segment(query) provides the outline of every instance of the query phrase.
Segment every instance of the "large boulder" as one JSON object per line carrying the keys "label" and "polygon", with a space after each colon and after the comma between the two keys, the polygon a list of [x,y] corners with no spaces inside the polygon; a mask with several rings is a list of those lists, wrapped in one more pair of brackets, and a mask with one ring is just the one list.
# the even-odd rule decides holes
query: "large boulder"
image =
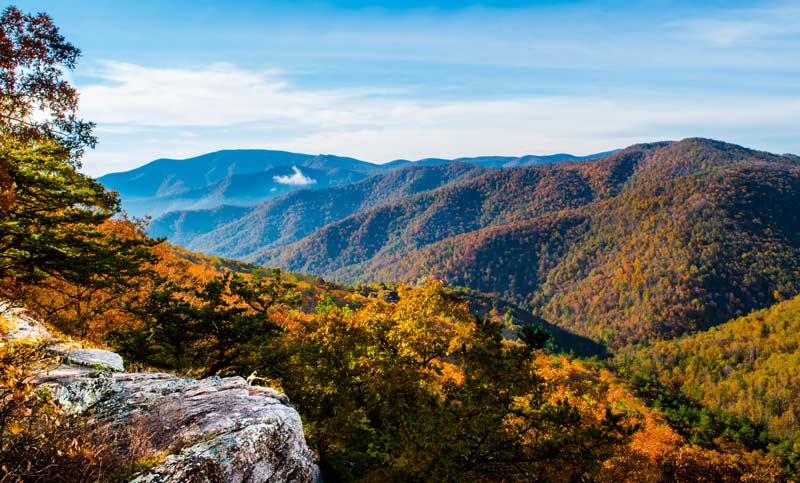
{"label": "large boulder", "polygon": [[156,453],[167,453],[163,460],[133,481],[138,482],[309,482],[318,478],[311,451],[306,444],[299,415],[283,394],[268,388],[252,386],[239,377],[193,380],[160,373],[117,373],[67,365],[56,368],[39,380],[51,388],[57,401],[67,412],[88,414],[93,423],[107,425],[113,431],[131,430],[145,432]]}

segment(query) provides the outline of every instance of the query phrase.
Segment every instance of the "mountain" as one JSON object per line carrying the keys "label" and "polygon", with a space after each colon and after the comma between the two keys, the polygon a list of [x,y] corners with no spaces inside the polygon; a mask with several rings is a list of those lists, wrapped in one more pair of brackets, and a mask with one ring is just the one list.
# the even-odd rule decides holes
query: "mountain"
{"label": "mountain", "polygon": [[181,160],[160,159],[130,171],[105,175],[98,180],[107,187],[120,193],[124,209],[133,216],[158,215],[167,211],[192,208],[210,208],[225,204],[249,205],[305,186],[325,187],[351,183],[382,171],[380,166],[350,158],[327,155],[313,155],[264,150],[225,150]]}
{"label": "mountain", "polygon": [[[756,151],[713,140],[694,138],[680,141],[636,145],[597,159],[550,162],[500,169],[482,169],[474,157],[469,164],[427,160],[374,169],[388,170],[352,184],[296,190],[250,207],[223,205],[206,210],[170,213],[153,221],[149,232],[205,253],[250,261],[349,282],[413,282],[428,277],[498,296],[525,306],[547,322],[614,349],[647,340],[663,339],[705,329],[773,303],[775,290],[787,297],[800,293],[800,209],[799,158]],[[296,168],[312,172],[331,160],[316,159]],[[230,187],[238,177],[258,180],[257,175],[231,175],[224,180]],[[491,158],[494,163],[508,164],[507,158]],[[359,164],[349,160],[348,169]]]}
{"label": "mountain", "polygon": [[548,163],[566,161],[575,161],[601,158],[617,152],[619,150],[614,150],[605,152],[592,154],[584,156],[579,156],[563,153],[548,155],[527,155],[518,157],[498,156],[466,157],[452,159],[434,158],[426,158],[414,161],[404,160],[396,160],[385,164],[382,166],[391,168],[412,165],[431,165],[455,162],[467,163],[489,168],[500,168],[517,167]]}
{"label": "mountain", "polygon": [[637,146],[600,160],[581,163],[560,163],[490,171],[477,178],[364,211],[327,226],[316,233],[282,250],[268,250],[252,258],[285,265],[335,278],[354,279],[361,274],[364,278],[384,281],[376,271],[380,271],[380,265],[396,263],[415,250],[451,237],[493,226],[502,226],[528,221],[545,214],[586,205],[593,201],[614,195],[632,173],[636,163],[646,148]]}
{"label": "mountain", "polygon": [[416,161],[400,160],[380,165],[345,157],[329,155],[314,155],[266,150],[224,150],[186,159],[160,159],[130,171],[105,175],[98,179],[108,188],[119,192],[125,209],[131,215],[156,217],[171,211],[215,209],[225,205],[251,206],[298,189],[309,188],[317,189],[350,184],[370,176],[409,166],[429,166],[458,162],[485,167],[502,167],[596,158],[604,153],[580,157],[564,154],[541,156],[460,158],[455,160],[433,158]]}
{"label": "mountain", "polygon": [[148,228],[148,233],[157,237],[167,237],[174,243],[205,253],[230,257],[243,257],[266,247],[281,246],[297,240],[328,224],[377,205],[400,200],[412,195],[478,176],[486,172],[484,168],[462,163],[450,163],[438,165],[410,166],[367,178],[357,183],[325,189],[300,189],[249,208],[226,206],[208,210],[170,212],[154,220]]}
{"label": "mountain", "polygon": [[326,226],[288,246],[264,250],[248,259],[341,280],[374,282],[435,277],[452,284],[480,290],[523,303],[548,322],[615,348],[642,341],[666,338],[710,327],[773,303],[775,290],[787,297],[800,293],[800,158],[791,155],[779,156],[707,139],[637,145],[598,160],[541,165],[488,172],[476,178],[363,211]]}

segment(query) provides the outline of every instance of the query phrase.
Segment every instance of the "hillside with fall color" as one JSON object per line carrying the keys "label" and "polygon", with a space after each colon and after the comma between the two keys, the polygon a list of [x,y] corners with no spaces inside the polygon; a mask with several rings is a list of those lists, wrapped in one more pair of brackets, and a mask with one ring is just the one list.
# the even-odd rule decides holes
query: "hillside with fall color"
{"label": "hillside with fall color", "polygon": [[[637,145],[585,159],[565,155],[397,161],[380,166],[350,158],[259,150],[221,151],[185,160],[161,160],[98,180],[80,171],[84,152],[95,147],[94,123],[79,118],[79,91],[68,82],[82,52],[65,39],[50,16],[6,7],[0,17],[0,397],[0,481],[128,482],[133,481],[340,481],[728,483],[790,483],[800,479],[798,412],[800,336],[800,159],[700,138]],[[152,224],[124,213],[212,207],[169,214]],[[192,252],[151,236],[163,234],[209,253]],[[232,252],[239,260],[214,256]]]}
{"label": "hillside with fall color", "polygon": [[796,297],[723,324],[704,332],[623,352],[617,356],[619,363],[628,368],[633,377],[657,384],[667,393],[676,393],[705,407],[731,413],[762,425],[776,436],[797,441],[800,437],[798,430],[798,418],[800,405],[796,396],[800,390],[800,377],[797,373],[800,355],[800,298]]}
{"label": "hillside with fall color", "polygon": [[615,347],[706,328],[773,303],[777,294],[788,296],[800,293],[798,210],[792,209],[800,198],[800,170],[798,157],[773,155],[711,140],[689,139],[680,142],[637,145],[599,160],[491,172],[470,181],[369,210],[333,224],[285,248],[271,250],[254,258],[262,262],[337,279],[376,281],[439,278],[447,283],[492,293],[525,305],[547,321]]}

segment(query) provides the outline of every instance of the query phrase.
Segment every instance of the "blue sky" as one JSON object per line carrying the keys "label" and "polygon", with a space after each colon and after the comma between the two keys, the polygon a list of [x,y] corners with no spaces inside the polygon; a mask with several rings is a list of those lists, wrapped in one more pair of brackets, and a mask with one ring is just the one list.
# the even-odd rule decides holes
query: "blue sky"
{"label": "blue sky", "polygon": [[84,159],[85,172],[95,175],[128,169],[160,157],[185,157],[225,148],[262,148],[345,155],[376,162],[405,158],[598,152],[639,142],[695,136],[711,137],[776,152],[800,152],[800,2],[708,2],[652,1],[628,2],[418,1],[378,2],[154,1],[71,1],[17,1],[24,11],[48,11],[67,38],[84,52],[72,79],[81,92],[81,114],[98,123],[99,146]]}

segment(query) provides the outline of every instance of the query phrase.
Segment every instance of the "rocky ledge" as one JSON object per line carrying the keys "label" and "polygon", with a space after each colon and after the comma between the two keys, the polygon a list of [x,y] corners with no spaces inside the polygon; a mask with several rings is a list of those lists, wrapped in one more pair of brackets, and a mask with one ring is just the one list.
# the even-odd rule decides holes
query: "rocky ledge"
{"label": "rocky ledge", "polygon": [[[318,472],[304,437],[300,417],[284,395],[270,388],[252,386],[240,377],[219,378],[215,377],[199,380],[185,379],[162,373],[123,373],[122,359],[114,352],[81,348],[51,341],[51,349],[62,361],[38,378],[38,383],[49,386],[55,399],[66,413],[87,415],[92,425],[104,426],[116,434],[126,434],[140,443],[144,441],[153,454],[160,455],[153,466],[135,478],[133,482],[310,482],[318,479]],[[23,319],[7,314],[6,319],[15,320],[27,337],[48,337],[47,331],[28,316]],[[12,331],[5,339],[19,341],[21,335]]]}

